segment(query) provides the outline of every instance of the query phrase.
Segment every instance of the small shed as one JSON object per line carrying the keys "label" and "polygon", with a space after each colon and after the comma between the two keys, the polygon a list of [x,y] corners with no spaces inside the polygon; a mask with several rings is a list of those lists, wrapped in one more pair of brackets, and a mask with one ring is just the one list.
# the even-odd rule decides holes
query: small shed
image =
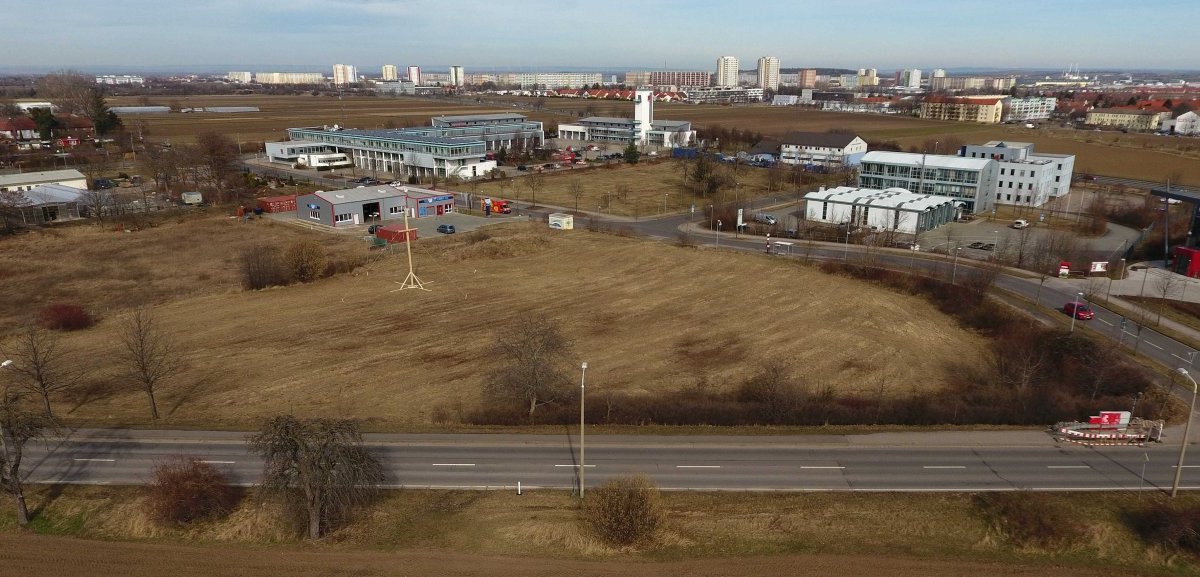
{"label": "small shed", "polygon": [[549,215],[549,228],[560,230],[569,230],[573,229],[573,217],[571,214],[563,213],[553,213]]}
{"label": "small shed", "polygon": [[399,243],[415,241],[417,238],[417,229],[413,228],[406,229],[403,223],[383,226],[377,229],[374,236],[378,239],[383,239],[390,243]]}
{"label": "small shed", "polygon": [[264,197],[257,200],[257,205],[263,212],[270,213],[294,212],[297,206],[296,195],[283,195],[281,196]]}

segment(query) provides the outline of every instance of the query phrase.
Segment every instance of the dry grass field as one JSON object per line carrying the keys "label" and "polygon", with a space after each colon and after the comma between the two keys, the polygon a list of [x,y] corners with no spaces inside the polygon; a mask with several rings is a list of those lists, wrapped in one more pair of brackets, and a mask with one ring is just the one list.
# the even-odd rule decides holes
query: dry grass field
{"label": "dry grass field", "polygon": [[350,525],[318,543],[303,543],[276,504],[249,498],[226,519],[182,529],[159,527],[145,516],[140,489],[113,487],[29,488],[30,505],[40,511],[33,525],[41,535],[15,533],[8,507],[0,515],[0,560],[12,575],[69,577],[120,572],[131,577],[146,575],[395,575],[398,566],[413,575],[815,575],[952,576],[978,574],[1080,577],[1118,572],[1134,575],[1192,574],[1193,566],[1184,558],[1146,548],[1120,521],[1132,498],[1122,494],[1063,494],[1052,497],[1084,527],[1082,541],[1059,551],[1013,546],[981,517],[970,495],[814,494],[715,494],[684,492],[663,494],[667,524],[654,542],[631,548],[613,548],[596,539],[576,521],[576,503],[567,493],[535,491],[522,496],[499,492],[401,491],[387,493]]}
{"label": "dry grass field", "polygon": [[[868,140],[894,140],[906,147],[922,145],[926,140],[953,137],[967,143],[1006,140],[1033,142],[1041,152],[1077,155],[1076,171],[1162,182],[1177,173],[1183,184],[1200,185],[1200,142],[1195,139],[1056,129],[1026,129],[1013,125],[1002,126],[934,121],[907,117],[805,110],[792,107],[696,105],[657,103],[655,113],[657,118],[691,121],[700,129],[722,126],[777,136],[793,131],[853,130]],[[631,116],[631,102],[546,99],[544,110],[514,109],[511,103],[532,104],[533,98],[488,96],[488,102],[476,103],[473,97],[454,99],[348,97],[341,100],[327,96],[245,96],[197,96],[176,99],[182,107],[231,106],[258,106],[262,112],[227,114],[163,114],[126,117],[127,124],[143,123],[150,139],[189,142],[202,130],[224,132],[244,143],[284,139],[286,127],[338,124],[359,128],[382,128],[390,122],[392,126],[427,126],[432,116],[444,114],[470,114],[517,111],[548,123],[569,122],[587,109],[602,115]],[[113,105],[136,105],[135,98],[114,98]],[[170,99],[155,99],[154,104],[169,104]]]}
{"label": "dry grass field", "polygon": [[[113,425],[147,423],[144,397],[117,377],[114,336],[123,307],[153,302],[163,324],[177,334],[188,368],[162,392],[163,426],[252,426],[263,417],[287,411],[302,415],[350,416],[367,420],[373,428],[409,428],[430,423],[435,413],[454,415],[478,401],[483,372],[496,361],[485,354],[497,331],[518,315],[531,312],[549,315],[575,343],[576,356],[589,362],[596,393],[675,391],[702,383],[721,389],[738,384],[767,359],[780,359],[803,371],[810,386],[873,394],[884,380],[890,395],[946,384],[958,363],[975,363],[983,357],[985,340],[960,328],[926,301],[768,257],[715,252],[583,231],[555,232],[530,223],[491,228],[487,240],[471,235],[424,239],[414,246],[417,272],[433,291],[392,292],[403,277],[402,251],[347,274],[304,285],[243,293],[236,272],[237,247],[270,240],[281,244],[304,233],[276,223],[235,224],[221,217],[170,222],[141,232],[116,234],[83,227],[36,233],[0,243],[0,264],[27,301],[6,303],[2,314],[8,328],[38,303],[69,300],[99,311],[101,320],[93,329],[63,335],[92,374],[76,393],[56,400],[62,413],[76,422]],[[345,245],[354,239],[318,237],[344,258],[368,249]]]}

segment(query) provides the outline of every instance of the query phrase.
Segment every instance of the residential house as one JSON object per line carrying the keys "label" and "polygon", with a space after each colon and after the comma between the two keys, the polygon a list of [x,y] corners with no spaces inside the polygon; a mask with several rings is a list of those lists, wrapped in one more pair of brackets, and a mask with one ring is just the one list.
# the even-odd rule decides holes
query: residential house
{"label": "residential house", "polygon": [[812,132],[793,132],[785,135],[781,140],[779,152],[780,162],[787,164],[814,165],[829,167],[856,166],[867,152],[867,144],[862,138],[854,134],[844,133]]}

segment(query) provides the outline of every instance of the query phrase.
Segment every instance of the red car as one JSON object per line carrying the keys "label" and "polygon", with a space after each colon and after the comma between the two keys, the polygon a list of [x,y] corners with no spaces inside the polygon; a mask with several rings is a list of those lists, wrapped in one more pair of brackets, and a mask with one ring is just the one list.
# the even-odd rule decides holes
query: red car
{"label": "red car", "polygon": [[1068,315],[1080,320],[1090,320],[1094,318],[1095,314],[1094,312],[1087,304],[1075,301],[1077,302],[1069,302],[1064,305],[1063,312]]}

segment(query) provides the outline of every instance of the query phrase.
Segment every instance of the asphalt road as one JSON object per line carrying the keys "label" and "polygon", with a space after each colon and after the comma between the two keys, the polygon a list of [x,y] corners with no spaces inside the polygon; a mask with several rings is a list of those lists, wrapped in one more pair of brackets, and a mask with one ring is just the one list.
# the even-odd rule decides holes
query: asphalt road
{"label": "asphalt road", "polygon": [[[586,448],[586,481],[591,487],[613,476],[643,473],[667,490],[776,491],[863,491],[1118,490],[1155,490],[1169,487],[1174,475],[1178,446],[1155,444],[1145,447],[1086,447],[1057,443],[1047,434],[1032,432],[957,433],[930,432],[871,436],[783,436],[761,437],[589,436]],[[387,486],[415,488],[479,489],[572,488],[578,468],[578,440],[572,435],[373,435],[366,441],[388,470]],[[31,444],[24,469],[32,483],[141,484],[149,478],[154,464],[174,455],[195,456],[224,470],[234,483],[247,484],[259,480],[262,462],[247,450],[243,433],[108,431],[91,438]],[[1200,489],[1199,454],[1185,464],[1183,488]]]}

